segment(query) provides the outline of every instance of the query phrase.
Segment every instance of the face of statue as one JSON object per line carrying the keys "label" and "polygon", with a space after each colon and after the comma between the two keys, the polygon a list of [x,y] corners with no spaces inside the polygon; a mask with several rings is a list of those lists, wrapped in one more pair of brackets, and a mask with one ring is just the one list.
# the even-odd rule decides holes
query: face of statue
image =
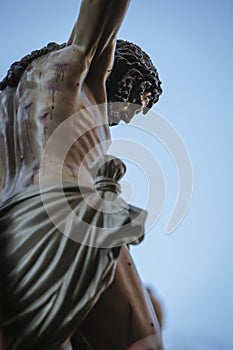
{"label": "face of statue", "polygon": [[135,98],[132,102],[113,103],[113,105],[110,101],[109,125],[111,126],[118,125],[120,121],[124,121],[125,123],[129,123],[136,114],[140,113],[143,109],[147,107],[149,103],[149,97],[151,94],[149,91],[139,95],[139,103],[137,103]]}

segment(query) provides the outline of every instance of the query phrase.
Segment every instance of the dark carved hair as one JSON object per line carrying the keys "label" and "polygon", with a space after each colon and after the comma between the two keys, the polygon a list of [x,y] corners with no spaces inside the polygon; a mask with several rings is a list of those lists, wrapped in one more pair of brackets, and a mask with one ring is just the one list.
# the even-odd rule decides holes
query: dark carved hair
{"label": "dark carved hair", "polygon": [[[151,108],[154,103],[158,101],[159,97],[162,92],[161,86],[157,71],[148,55],[138,46],[123,40],[117,40],[114,65],[111,73],[107,81],[107,88],[108,100],[112,102],[130,102],[138,104],[141,104],[140,95],[146,92],[150,92],[149,103],[144,113]],[[0,83],[0,90],[4,90],[7,86],[16,87],[23,73],[27,67],[33,60],[50,52],[64,48],[66,45],[65,43],[60,45],[52,42],[46,46],[39,50],[32,51],[32,52],[24,57],[19,61],[13,63],[10,67],[5,78]]]}
{"label": "dark carved hair", "polygon": [[108,101],[115,102],[129,102],[141,105],[140,94],[146,92],[150,92],[148,107],[143,111],[144,115],[158,100],[162,92],[161,83],[157,71],[148,55],[138,46],[132,43],[122,40],[117,40],[114,65],[110,75],[107,81],[107,85]]}

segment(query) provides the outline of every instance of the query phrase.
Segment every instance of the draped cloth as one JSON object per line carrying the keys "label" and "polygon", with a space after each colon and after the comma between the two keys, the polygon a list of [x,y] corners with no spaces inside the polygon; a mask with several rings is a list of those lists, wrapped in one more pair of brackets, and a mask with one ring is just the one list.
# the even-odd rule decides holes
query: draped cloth
{"label": "draped cloth", "polygon": [[[140,241],[143,235],[143,230],[146,213],[142,210],[127,204],[119,196],[120,189],[118,182],[125,172],[125,166],[120,160],[109,156],[104,156],[94,164],[91,170],[96,177],[96,189],[86,188],[81,188],[75,185],[65,184],[62,189],[55,186],[41,188],[37,185],[28,187],[25,191],[14,196],[5,202],[0,209],[0,253],[3,331],[4,337],[4,350],[39,349],[43,347],[50,350],[55,349],[78,327],[96,303],[102,294],[110,285],[114,278],[117,257],[119,253],[121,245]],[[67,203],[70,209],[69,216],[63,209]]]}

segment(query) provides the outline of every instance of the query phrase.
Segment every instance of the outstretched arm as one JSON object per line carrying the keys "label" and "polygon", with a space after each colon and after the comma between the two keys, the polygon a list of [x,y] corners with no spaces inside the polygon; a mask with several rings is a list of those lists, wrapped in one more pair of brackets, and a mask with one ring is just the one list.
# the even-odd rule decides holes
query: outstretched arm
{"label": "outstretched arm", "polygon": [[83,0],[80,9],[79,15],[74,27],[71,35],[68,41],[68,45],[76,45],[83,54],[85,61],[85,67],[88,73],[90,69],[93,71],[95,65],[100,66],[98,62],[100,57],[103,55],[105,57],[104,61],[106,66],[101,68],[104,69],[109,65],[107,58],[111,59],[113,49],[114,49],[115,38],[123,19],[129,4],[129,0]]}

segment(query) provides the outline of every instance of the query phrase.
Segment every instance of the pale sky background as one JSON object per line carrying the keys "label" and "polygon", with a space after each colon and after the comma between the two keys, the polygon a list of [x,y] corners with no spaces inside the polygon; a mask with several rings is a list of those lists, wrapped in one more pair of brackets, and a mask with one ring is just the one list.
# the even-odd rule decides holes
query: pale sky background
{"label": "pale sky background", "polygon": [[[142,244],[131,249],[143,281],[153,287],[162,303],[165,315],[164,340],[167,350],[233,350],[233,227],[232,210],[233,206],[232,165],[232,139],[233,115],[232,111],[233,53],[232,41],[233,25],[233,0],[133,0],[118,36],[138,44],[148,53],[159,70],[164,92],[159,103],[153,108],[168,121],[181,136],[190,155],[194,176],[193,196],[186,216],[175,232],[166,236],[165,227],[172,210],[178,191],[176,170],[168,151],[155,139],[145,138],[145,145],[155,154],[164,173],[167,186],[167,196],[164,209],[154,229],[149,232]],[[53,0],[28,1],[30,0],[12,1],[1,1],[0,18],[1,27],[0,78],[3,78],[9,65],[33,50],[40,48],[50,41],[66,42],[75,21],[80,1],[72,0],[61,1]],[[132,181],[135,191],[133,204],[143,206],[145,195],[144,183],[139,172],[129,166],[128,179]],[[112,135],[116,138],[121,135],[121,127],[113,129]]]}

